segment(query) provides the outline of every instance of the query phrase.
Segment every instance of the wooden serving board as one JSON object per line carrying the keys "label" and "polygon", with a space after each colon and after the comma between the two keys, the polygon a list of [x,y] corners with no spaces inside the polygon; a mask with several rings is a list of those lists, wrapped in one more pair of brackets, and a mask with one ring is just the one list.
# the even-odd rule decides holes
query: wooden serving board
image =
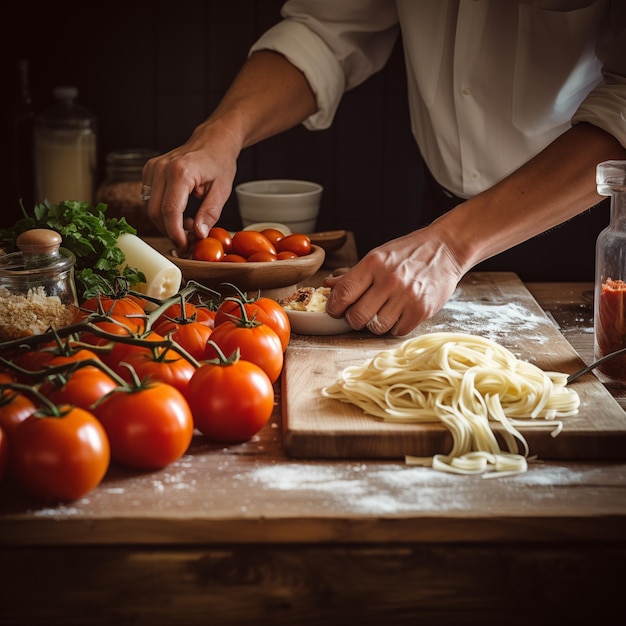
{"label": "wooden serving board", "polygon": [[[438,422],[426,424],[397,424],[378,421],[353,405],[325,398],[321,394],[322,387],[333,383],[344,367],[360,364],[381,350],[393,348],[410,336],[431,332],[459,332],[483,336],[508,348],[519,358],[532,362],[545,371],[572,373],[586,365],[538,304],[515,273],[474,272],[466,276],[449,302],[435,317],[419,326],[411,335],[400,338],[375,336],[367,332],[358,332],[335,336],[319,337],[293,335],[286,353],[282,377],[283,439],[286,454],[295,458],[396,459],[406,455],[429,456],[439,453],[447,454],[451,450],[452,438],[448,430]],[[555,438],[547,428],[520,428],[530,447],[530,455],[545,459],[626,459],[626,417],[623,410],[594,374],[586,374],[573,384],[581,399],[579,415],[563,418],[563,430]]]}

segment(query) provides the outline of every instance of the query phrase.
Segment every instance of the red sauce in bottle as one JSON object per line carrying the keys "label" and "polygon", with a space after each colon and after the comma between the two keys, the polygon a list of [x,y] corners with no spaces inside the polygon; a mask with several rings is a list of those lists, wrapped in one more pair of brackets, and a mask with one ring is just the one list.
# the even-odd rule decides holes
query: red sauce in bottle
{"label": "red sauce in bottle", "polygon": [[[599,356],[603,356],[620,349],[626,347],[626,281],[607,279],[602,283],[599,296],[598,311],[598,327],[596,335]],[[600,371],[613,378],[626,381],[626,354],[611,360],[599,367]]]}

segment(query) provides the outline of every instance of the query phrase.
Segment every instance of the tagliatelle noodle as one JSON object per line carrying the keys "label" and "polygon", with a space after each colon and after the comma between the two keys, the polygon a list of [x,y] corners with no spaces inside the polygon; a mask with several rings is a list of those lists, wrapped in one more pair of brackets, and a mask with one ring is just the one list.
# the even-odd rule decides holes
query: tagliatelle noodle
{"label": "tagliatelle noodle", "polygon": [[[550,427],[555,437],[563,427],[558,418],[576,415],[581,401],[576,391],[567,387],[567,373],[545,372],[535,365],[517,358],[511,351],[488,339],[474,335],[442,332],[421,335],[407,340],[394,349],[382,351],[360,365],[345,367],[335,383],[322,389],[323,396],[355,405],[366,413],[384,421],[422,423],[440,421],[450,430],[453,440],[453,447],[449,454],[436,454],[432,459],[406,456],[407,464],[431,465],[436,470],[460,474],[510,475],[527,471],[528,443],[518,430],[518,426]],[[501,447],[491,426],[495,421],[502,426],[501,437],[506,449]]]}

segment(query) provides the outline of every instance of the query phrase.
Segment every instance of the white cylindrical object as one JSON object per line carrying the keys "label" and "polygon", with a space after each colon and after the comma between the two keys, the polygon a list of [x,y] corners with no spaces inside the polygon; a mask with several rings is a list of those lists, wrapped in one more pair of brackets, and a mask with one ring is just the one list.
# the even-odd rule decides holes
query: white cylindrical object
{"label": "white cylindrical object", "polygon": [[146,282],[137,286],[136,290],[145,295],[163,300],[175,295],[180,289],[182,281],[182,272],[176,265],[136,235],[126,233],[119,236],[117,244],[126,256],[126,265],[136,268],[146,276]]}

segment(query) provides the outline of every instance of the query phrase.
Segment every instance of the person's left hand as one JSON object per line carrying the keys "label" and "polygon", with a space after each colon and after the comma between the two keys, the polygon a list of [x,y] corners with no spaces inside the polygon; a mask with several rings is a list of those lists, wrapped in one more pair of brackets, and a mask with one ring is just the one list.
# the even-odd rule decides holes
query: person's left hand
{"label": "person's left hand", "polygon": [[334,317],[345,316],[352,328],[359,331],[365,327],[374,334],[390,333],[399,336],[406,335],[422,322],[430,318],[441,309],[453,293],[462,275],[460,265],[447,245],[440,239],[431,235],[430,226],[386,243],[372,250],[345,275],[325,278],[324,285],[333,287],[326,306],[327,313]]}

